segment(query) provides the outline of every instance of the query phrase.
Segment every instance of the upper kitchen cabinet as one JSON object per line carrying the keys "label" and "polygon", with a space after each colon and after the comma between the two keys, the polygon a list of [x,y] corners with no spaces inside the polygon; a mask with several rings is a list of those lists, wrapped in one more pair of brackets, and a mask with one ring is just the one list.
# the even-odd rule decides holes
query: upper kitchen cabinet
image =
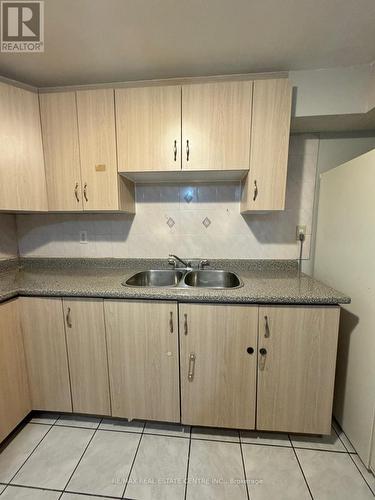
{"label": "upper kitchen cabinet", "polygon": [[134,188],[131,182],[118,176],[115,130],[114,101],[114,94],[112,89],[71,92],[61,92],[40,94],[40,105],[48,196],[48,208],[52,211],[125,211],[134,212]]}
{"label": "upper kitchen cabinet", "polygon": [[47,198],[40,122],[39,118],[38,95],[33,92],[0,82],[0,107],[1,111],[0,130],[0,210],[11,211],[47,211]]}
{"label": "upper kitchen cabinet", "polygon": [[291,86],[287,79],[259,80],[254,81],[253,98],[253,105],[250,150],[250,170],[242,184],[241,214],[255,211],[261,211],[284,210],[285,200],[291,109]]}
{"label": "upper kitchen cabinet", "polygon": [[58,93],[40,94],[40,106],[43,140],[49,210],[54,211],[68,210],[73,211],[82,211],[83,205],[81,183],[81,176],[77,118],[76,97],[75,92],[62,92]]}
{"label": "upper kitchen cabinet", "polygon": [[83,189],[83,202],[85,210],[115,211],[120,210],[134,211],[134,194],[132,186],[129,182],[117,175],[117,159],[115,126],[114,93],[113,89],[101,89],[97,90],[86,90],[77,92],[77,104],[81,167],[81,174]]}
{"label": "upper kitchen cabinet", "polygon": [[181,86],[154,86],[152,87],[144,87],[117,89],[115,93],[118,158],[118,168],[120,172],[171,171],[181,171]]}
{"label": "upper kitchen cabinet", "polygon": [[182,87],[182,170],[249,170],[249,163],[253,81],[240,82],[230,81],[229,82],[209,83],[186,85]]}

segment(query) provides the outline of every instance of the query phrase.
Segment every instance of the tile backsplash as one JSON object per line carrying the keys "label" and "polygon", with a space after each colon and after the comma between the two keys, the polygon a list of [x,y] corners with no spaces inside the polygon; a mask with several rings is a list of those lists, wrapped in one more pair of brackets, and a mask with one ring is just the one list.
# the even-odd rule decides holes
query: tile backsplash
{"label": "tile backsplash", "polygon": [[14,215],[0,214],[0,260],[13,258],[17,257],[18,252],[17,245],[16,223],[16,219]]}
{"label": "tile backsplash", "polygon": [[[304,247],[304,258],[309,259],[311,229],[319,138],[311,135],[297,135],[291,137],[285,212],[241,216],[240,211],[240,183],[178,184],[137,184],[136,189],[136,216],[118,214],[55,214],[17,215],[17,221],[20,256],[63,257],[109,257],[128,258],[167,257],[169,253],[195,258],[233,258],[292,259],[297,258],[299,249],[295,237],[297,224],[307,225],[307,235]],[[87,243],[80,243],[80,231],[87,231]]]}

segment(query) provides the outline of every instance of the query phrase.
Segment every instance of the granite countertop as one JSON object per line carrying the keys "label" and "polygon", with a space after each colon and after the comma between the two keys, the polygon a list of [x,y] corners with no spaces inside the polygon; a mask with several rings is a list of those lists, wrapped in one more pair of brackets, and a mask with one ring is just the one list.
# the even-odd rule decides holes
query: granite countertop
{"label": "granite countertop", "polygon": [[136,259],[40,259],[33,258],[7,261],[0,264],[0,302],[16,296],[45,296],[86,297],[174,300],[186,302],[198,301],[205,302],[297,304],[341,304],[351,302],[349,297],[298,271],[297,261],[241,260],[210,260],[211,268],[231,270],[239,275],[243,283],[242,288],[221,290],[171,287],[156,288],[146,287],[138,288],[121,286],[121,283],[138,271],[152,269],[168,268],[166,260]]}

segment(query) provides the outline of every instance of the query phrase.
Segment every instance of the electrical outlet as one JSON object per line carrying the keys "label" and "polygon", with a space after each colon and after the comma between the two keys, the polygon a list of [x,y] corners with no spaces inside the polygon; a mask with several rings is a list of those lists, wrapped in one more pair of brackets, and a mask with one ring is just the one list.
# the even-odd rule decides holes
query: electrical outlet
{"label": "electrical outlet", "polygon": [[296,228],[296,240],[299,240],[299,237],[302,233],[302,235],[306,236],[306,225],[297,225]]}
{"label": "electrical outlet", "polygon": [[85,230],[79,232],[79,238],[80,244],[87,244],[88,242],[87,231]]}

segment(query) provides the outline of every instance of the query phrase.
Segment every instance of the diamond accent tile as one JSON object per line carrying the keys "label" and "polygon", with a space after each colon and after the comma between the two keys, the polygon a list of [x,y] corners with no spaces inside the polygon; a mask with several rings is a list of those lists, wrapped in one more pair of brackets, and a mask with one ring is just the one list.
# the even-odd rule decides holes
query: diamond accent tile
{"label": "diamond accent tile", "polygon": [[173,218],[169,217],[166,222],[169,227],[172,228],[175,224],[175,220],[174,222]]}
{"label": "diamond accent tile", "polygon": [[202,223],[207,229],[211,224],[211,220],[207,217],[205,217],[205,218],[202,222]]}
{"label": "diamond accent tile", "polygon": [[189,192],[187,192],[184,197],[185,201],[188,203],[190,203],[193,199],[193,195]]}

